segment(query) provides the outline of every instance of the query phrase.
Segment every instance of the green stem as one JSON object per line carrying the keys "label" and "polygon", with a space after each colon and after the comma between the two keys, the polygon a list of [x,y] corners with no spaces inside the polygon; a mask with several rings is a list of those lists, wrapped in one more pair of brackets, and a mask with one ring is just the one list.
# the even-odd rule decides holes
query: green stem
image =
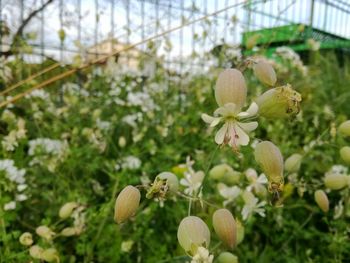
{"label": "green stem", "polygon": [[[3,258],[7,258],[5,256],[10,254],[10,249],[7,243],[7,236],[5,218],[5,213],[3,209],[3,205],[1,201],[0,203],[0,223],[2,231],[2,241],[4,245],[4,256]],[[0,202],[2,199],[2,192],[0,188]],[[0,251],[1,258],[2,258],[2,254]]]}

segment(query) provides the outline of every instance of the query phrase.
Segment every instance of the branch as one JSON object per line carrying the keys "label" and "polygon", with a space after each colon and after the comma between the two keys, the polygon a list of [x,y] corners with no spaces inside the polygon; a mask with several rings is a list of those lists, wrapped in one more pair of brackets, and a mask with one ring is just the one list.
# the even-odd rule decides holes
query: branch
{"label": "branch", "polygon": [[4,56],[7,57],[14,54],[15,53],[14,50],[16,43],[17,45],[18,40],[22,35],[25,28],[29,23],[37,14],[41,12],[50,4],[55,0],[49,0],[46,2],[41,6],[37,9],[31,12],[26,19],[24,19],[22,23],[17,30],[13,37],[12,43],[9,50],[1,52],[0,51],[0,56]]}

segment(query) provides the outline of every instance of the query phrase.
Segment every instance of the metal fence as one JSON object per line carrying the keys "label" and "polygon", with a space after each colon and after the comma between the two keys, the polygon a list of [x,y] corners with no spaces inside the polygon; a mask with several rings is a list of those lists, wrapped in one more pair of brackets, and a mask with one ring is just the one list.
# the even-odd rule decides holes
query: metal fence
{"label": "metal fence", "polygon": [[[31,63],[40,63],[48,57],[69,63],[76,54],[84,54],[84,56],[96,57],[108,53],[119,45],[124,45],[137,42],[148,37],[167,30],[183,23],[206,15],[217,10],[226,10],[219,14],[166,35],[155,42],[157,56],[163,56],[167,63],[183,68],[184,59],[194,55],[202,54],[216,46],[226,43],[233,45],[241,44],[242,32],[291,24],[305,24],[343,38],[350,38],[349,20],[350,6],[350,0],[212,0],[7,0],[0,0],[0,13],[1,29],[0,42],[1,52],[9,49],[12,43],[14,35],[19,32],[20,38],[26,41],[17,41],[16,45],[21,45],[20,55]],[[148,48],[146,43],[137,47],[137,52],[143,52]],[[198,58],[192,60],[193,64],[206,64]],[[40,10],[28,22],[27,20],[36,10]],[[235,3],[243,3],[235,8],[228,8]],[[24,23],[25,25],[20,32],[18,30]],[[47,4],[44,9],[39,9]]]}

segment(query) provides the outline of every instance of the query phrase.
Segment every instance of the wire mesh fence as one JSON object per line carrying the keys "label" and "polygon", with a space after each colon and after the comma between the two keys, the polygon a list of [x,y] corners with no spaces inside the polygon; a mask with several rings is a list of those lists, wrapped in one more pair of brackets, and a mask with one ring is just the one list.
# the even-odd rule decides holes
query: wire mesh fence
{"label": "wire mesh fence", "polygon": [[[121,50],[126,46],[143,40],[200,17],[209,16],[203,20],[162,36],[151,43],[144,43],[130,50],[119,55],[119,61],[132,67],[137,67],[139,56],[147,54],[147,56],[161,58],[165,65],[181,72],[196,69],[201,70],[211,63],[203,58],[203,54],[220,45],[227,44],[234,46],[242,45],[242,34],[246,32],[268,29],[289,25],[302,24],[336,37],[345,39],[349,38],[350,30],[347,26],[349,21],[350,1],[328,0],[263,0],[259,1],[227,0],[86,0],[24,0],[10,1],[0,0],[0,14],[1,28],[0,43],[2,56],[18,55],[29,63],[41,63],[48,59],[70,64],[77,58],[89,61],[106,55],[117,50]],[[223,9],[219,14],[208,16],[208,14]]]}

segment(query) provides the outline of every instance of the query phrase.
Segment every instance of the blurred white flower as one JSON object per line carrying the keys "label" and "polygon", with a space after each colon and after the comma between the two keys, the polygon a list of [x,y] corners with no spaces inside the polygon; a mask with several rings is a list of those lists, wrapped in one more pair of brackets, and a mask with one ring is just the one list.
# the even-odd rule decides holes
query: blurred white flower
{"label": "blurred white flower", "polygon": [[128,157],[124,157],[121,162],[121,168],[124,169],[134,170],[140,168],[142,163],[140,159],[134,156],[126,156]]}
{"label": "blurred white flower", "polygon": [[248,133],[254,130],[258,127],[258,123],[256,121],[252,122],[241,122],[247,119],[256,116],[258,109],[257,104],[253,102],[247,110],[246,112],[240,112],[240,107],[238,107],[233,103],[228,103],[223,106],[219,108],[214,112],[214,116],[220,115],[221,117],[213,117],[206,114],[202,114],[202,118],[204,122],[208,123],[210,127],[214,127],[222,121],[224,122],[224,125],[220,128],[216,134],[215,138],[215,142],[220,145],[225,145],[227,144],[237,151],[240,145],[248,145],[250,139],[247,133]]}
{"label": "blurred white flower", "polygon": [[265,186],[268,182],[268,180],[265,174],[261,174],[259,177],[254,169],[250,168],[248,168],[245,173],[246,176],[248,181],[249,181],[249,185],[246,189],[246,190],[251,191],[253,190],[256,194],[262,194],[267,191]]}
{"label": "blurred white flower", "polygon": [[258,213],[260,216],[265,217],[265,211],[264,207],[266,204],[265,200],[259,203],[258,197],[257,199],[251,192],[247,191],[245,191],[242,196],[245,204],[241,212],[243,220],[247,220],[253,213]]}
{"label": "blurred white flower", "polygon": [[16,207],[16,203],[15,201],[11,201],[5,204],[4,205],[4,210],[6,211],[10,210],[14,210]]}
{"label": "blurred white flower", "polygon": [[203,247],[199,247],[197,250],[196,254],[193,257],[191,263],[211,263],[213,262],[214,256],[212,255],[210,255],[209,251],[205,248]]}
{"label": "blurred white flower", "polygon": [[121,251],[126,253],[130,252],[131,249],[134,243],[134,241],[132,240],[126,240],[128,241],[123,241],[121,244]]}
{"label": "blurred white flower", "polygon": [[196,195],[202,184],[205,175],[203,171],[194,171],[193,167],[194,161],[189,158],[191,157],[187,157],[186,160],[186,164],[180,166],[185,166],[186,169],[184,173],[184,178],[180,179],[180,184],[186,187],[187,188],[183,192],[189,195]]}
{"label": "blurred white flower", "polygon": [[242,190],[237,186],[229,187],[226,185],[222,183],[219,183],[217,187],[218,187],[219,194],[224,198],[225,198],[225,201],[223,203],[224,206],[226,206],[230,203],[233,203],[240,194],[241,194]]}
{"label": "blurred white flower", "polygon": [[334,219],[337,219],[341,217],[343,213],[344,209],[343,200],[340,200],[336,206],[335,205],[334,212]]}

